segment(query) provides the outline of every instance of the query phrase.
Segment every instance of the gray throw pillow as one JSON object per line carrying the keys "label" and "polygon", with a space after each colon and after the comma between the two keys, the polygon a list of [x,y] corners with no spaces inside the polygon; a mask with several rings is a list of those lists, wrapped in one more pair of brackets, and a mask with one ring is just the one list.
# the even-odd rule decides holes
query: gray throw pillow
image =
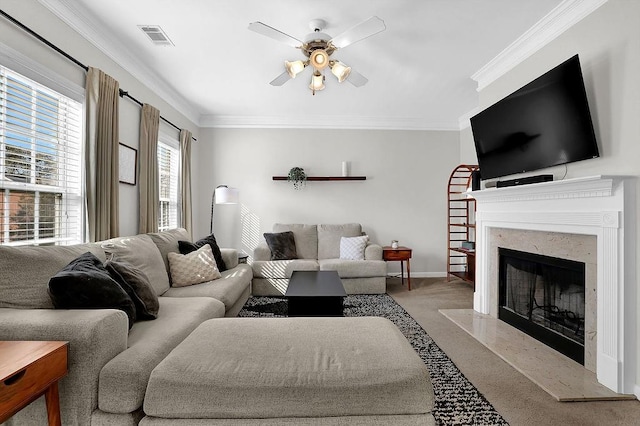
{"label": "gray throw pillow", "polygon": [[293,232],[289,231],[278,233],[265,233],[263,234],[267,244],[269,246],[271,253],[271,260],[285,260],[296,259],[298,258],[296,248],[294,236]]}
{"label": "gray throw pillow", "polygon": [[54,306],[58,309],[118,309],[123,311],[127,314],[129,321],[129,328],[131,328],[136,318],[136,311],[134,303],[122,287],[112,278],[104,267],[101,260],[91,253],[87,252],[72,261],[49,280],[49,293]]}
{"label": "gray throw pillow", "polygon": [[127,262],[110,259],[104,264],[105,268],[113,279],[125,290],[134,303],[136,310],[137,319],[142,320],[149,320],[156,319],[158,315],[159,307],[158,297],[152,287],[148,278],[144,272]]}

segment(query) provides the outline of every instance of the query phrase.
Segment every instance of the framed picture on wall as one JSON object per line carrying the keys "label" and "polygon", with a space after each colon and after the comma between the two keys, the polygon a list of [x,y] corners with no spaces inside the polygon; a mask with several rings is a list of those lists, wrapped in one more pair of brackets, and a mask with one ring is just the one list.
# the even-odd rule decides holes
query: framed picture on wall
{"label": "framed picture on wall", "polygon": [[119,182],[132,185],[136,185],[137,157],[137,150],[125,144],[121,143],[119,145]]}

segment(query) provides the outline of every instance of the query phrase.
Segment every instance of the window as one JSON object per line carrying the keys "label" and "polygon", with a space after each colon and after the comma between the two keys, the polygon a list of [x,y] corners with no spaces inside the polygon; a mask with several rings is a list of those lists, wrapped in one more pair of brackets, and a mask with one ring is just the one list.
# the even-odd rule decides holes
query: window
{"label": "window", "polygon": [[41,85],[0,65],[0,244],[18,245],[37,244],[69,244],[81,242],[83,233],[83,205],[81,177],[82,104]]}
{"label": "window", "polygon": [[179,169],[180,160],[179,157],[179,142],[161,134],[158,144],[158,164],[159,186],[159,205],[158,228],[160,232],[178,227],[178,191]]}

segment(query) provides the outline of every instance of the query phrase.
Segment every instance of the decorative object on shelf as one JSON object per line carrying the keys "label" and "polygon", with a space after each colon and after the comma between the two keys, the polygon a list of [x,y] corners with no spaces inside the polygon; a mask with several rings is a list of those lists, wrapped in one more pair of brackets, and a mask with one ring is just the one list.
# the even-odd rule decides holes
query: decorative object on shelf
{"label": "decorative object on shelf", "polygon": [[131,185],[136,185],[137,159],[137,150],[120,142],[119,147],[119,182]]}
{"label": "decorative object on shelf", "polygon": [[299,190],[303,188],[307,179],[307,176],[303,168],[298,167],[294,167],[290,169],[287,178],[288,181],[293,182],[294,189]]}
{"label": "decorative object on shelf", "polygon": [[313,32],[305,37],[304,42],[261,22],[254,22],[249,25],[248,29],[286,44],[300,50],[308,59],[304,60],[284,61],[285,71],[269,83],[274,86],[280,86],[303,71],[307,66],[312,65],[313,71],[309,87],[313,95],[325,88],[325,70],[329,69],[339,82],[348,81],[355,86],[359,87],[367,83],[368,79],[352,69],[344,63],[332,58],[331,55],[337,50],[374,35],[386,29],[384,21],[378,17],[374,16],[333,38],[321,30],[327,27],[327,22],[321,19],[315,19],[310,22],[309,26]]}
{"label": "decorative object on shelf", "polygon": [[342,164],[342,176],[345,177],[349,176],[349,162],[345,161],[343,161]]}
{"label": "decorative object on shelf", "polygon": [[213,233],[214,215],[214,204],[238,204],[239,200],[239,193],[238,189],[234,188],[230,188],[226,185],[220,185],[215,188],[212,197],[211,209],[210,224],[210,233]]}
{"label": "decorative object on shelf", "polygon": [[397,249],[399,245],[398,242],[398,240],[392,240],[391,244],[391,248],[393,249]]}

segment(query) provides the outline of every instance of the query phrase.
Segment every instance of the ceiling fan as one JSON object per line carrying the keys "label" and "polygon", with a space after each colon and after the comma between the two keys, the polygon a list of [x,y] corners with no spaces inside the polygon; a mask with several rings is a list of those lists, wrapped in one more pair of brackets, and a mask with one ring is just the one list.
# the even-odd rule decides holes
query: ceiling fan
{"label": "ceiling fan", "polygon": [[355,86],[359,87],[367,83],[368,79],[361,74],[353,70],[344,63],[332,58],[334,52],[378,33],[386,29],[384,21],[375,15],[333,38],[322,31],[327,25],[327,21],[320,19],[314,19],[308,25],[313,31],[302,41],[265,24],[259,21],[251,23],[248,28],[253,31],[274,39],[301,50],[308,59],[304,60],[285,61],[285,71],[269,83],[274,86],[280,86],[287,82],[290,78],[294,78],[310,64],[314,69],[309,87],[313,93],[325,89],[324,82],[325,78],[323,72],[328,67],[339,82],[348,81]]}

